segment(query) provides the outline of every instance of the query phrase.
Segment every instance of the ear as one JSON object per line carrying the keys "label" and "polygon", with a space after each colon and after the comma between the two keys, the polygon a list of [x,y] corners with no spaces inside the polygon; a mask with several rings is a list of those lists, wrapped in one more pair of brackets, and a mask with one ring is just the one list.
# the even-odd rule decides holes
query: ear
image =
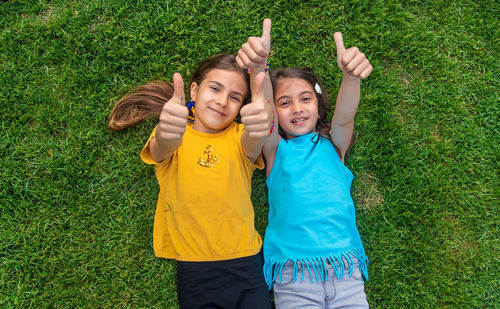
{"label": "ear", "polygon": [[195,101],[196,103],[197,94],[199,87],[195,82],[193,82],[190,87],[190,96],[191,100]]}

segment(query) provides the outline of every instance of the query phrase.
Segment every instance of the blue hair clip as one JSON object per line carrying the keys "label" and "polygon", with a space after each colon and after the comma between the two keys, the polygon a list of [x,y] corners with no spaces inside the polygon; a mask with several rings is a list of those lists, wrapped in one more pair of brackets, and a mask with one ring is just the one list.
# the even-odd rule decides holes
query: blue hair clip
{"label": "blue hair clip", "polygon": [[186,106],[188,109],[189,113],[188,118],[188,122],[193,123],[194,123],[195,106],[195,102],[191,100],[189,101],[188,101]]}

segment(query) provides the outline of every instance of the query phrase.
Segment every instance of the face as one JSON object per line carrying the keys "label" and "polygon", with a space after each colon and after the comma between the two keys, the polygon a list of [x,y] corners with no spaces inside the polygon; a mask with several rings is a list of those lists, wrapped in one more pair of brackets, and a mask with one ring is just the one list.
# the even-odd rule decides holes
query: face
{"label": "face", "polygon": [[245,80],[241,73],[227,70],[215,69],[210,71],[199,85],[195,83],[191,83],[191,97],[195,102],[195,119],[193,129],[201,132],[210,133],[217,133],[223,131],[236,117],[242,105],[244,99],[247,94],[247,85]]}
{"label": "face", "polygon": [[288,139],[291,139],[306,134],[314,132],[319,118],[318,107],[318,102],[313,87],[305,80],[297,78],[279,78],[275,92],[275,106],[280,126],[285,133]]}

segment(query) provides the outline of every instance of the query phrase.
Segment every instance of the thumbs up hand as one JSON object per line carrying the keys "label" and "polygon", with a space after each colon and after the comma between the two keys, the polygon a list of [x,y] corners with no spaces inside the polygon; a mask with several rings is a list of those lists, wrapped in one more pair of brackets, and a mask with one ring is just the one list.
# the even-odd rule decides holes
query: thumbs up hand
{"label": "thumbs up hand", "polygon": [[255,138],[264,138],[269,135],[273,119],[273,112],[272,108],[265,98],[263,85],[266,74],[263,72],[258,73],[252,86],[252,102],[242,107],[240,111],[241,122],[245,125],[245,129],[249,134],[250,137]]}
{"label": "thumbs up hand", "polygon": [[246,43],[243,44],[236,57],[237,64],[243,69],[249,68],[255,72],[259,72],[263,71],[266,67],[267,62],[267,58],[269,54],[271,44],[270,40],[271,22],[270,18],[266,18],[263,22],[263,29],[261,37],[257,37],[253,36],[248,39]]}
{"label": "thumbs up hand", "polygon": [[180,140],[185,132],[188,116],[188,110],[185,104],[184,86],[182,76],[178,73],[173,74],[173,82],[174,92],[172,98],[164,104],[163,109],[160,115],[160,121],[155,133],[155,137],[159,145],[166,144],[170,141]]}
{"label": "thumbs up hand", "polygon": [[344,46],[343,38],[341,32],[336,32],[334,36],[337,52],[337,62],[339,67],[344,73],[346,75],[352,78],[363,79],[368,77],[372,71],[372,66],[366,57],[364,53],[360,52],[357,47],[352,47],[346,50]]}

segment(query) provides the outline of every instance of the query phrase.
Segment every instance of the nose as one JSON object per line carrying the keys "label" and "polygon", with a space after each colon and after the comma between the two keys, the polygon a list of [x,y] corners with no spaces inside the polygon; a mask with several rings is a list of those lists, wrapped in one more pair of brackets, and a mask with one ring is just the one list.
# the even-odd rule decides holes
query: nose
{"label": "nose", "polygon": [[226,95],[222,94],[217,98],[217,102],[216,103],[221,106],[224,107],[227,105],[228,101],[228,97]]}
{"label": "nose", "polygon": [[297,102],[293,102],[291,107],[293,108],[291,110],[293,114],[297,114],[302,112],[303,110],[301,104]]}

